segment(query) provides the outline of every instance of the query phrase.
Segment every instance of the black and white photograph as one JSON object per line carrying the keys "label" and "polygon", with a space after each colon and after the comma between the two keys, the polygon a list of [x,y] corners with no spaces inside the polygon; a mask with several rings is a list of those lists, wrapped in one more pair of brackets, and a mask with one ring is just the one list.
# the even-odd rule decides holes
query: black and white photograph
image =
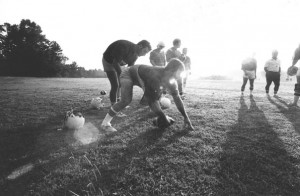
{"label": "black and white photograph", "polygon": [[0,0],[0,196],[243,196],[300,196],[300,59],[300,0],[108,0]]}

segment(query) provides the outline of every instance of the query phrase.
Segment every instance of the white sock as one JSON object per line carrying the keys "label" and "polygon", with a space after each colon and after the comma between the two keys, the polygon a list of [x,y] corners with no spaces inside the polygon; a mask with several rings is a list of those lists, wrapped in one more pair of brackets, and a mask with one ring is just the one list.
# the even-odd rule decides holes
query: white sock
{"label": "white sock", "polygon": [[101,125],[108,126],[112,125],[110,123],[113,118],[114,117],[110,116],[107,112],[107,114],[104,119]]}

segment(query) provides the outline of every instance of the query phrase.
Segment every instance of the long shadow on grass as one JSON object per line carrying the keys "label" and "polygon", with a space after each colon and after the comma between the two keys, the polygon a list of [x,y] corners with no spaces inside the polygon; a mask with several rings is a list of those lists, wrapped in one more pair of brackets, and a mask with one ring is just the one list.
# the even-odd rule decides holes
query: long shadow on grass
{"label": "long shadow on grass", "polygon": [[[42,126],[35,127],[29,126],[24,127],[11,130],[2,130],[0,140],[0,173],[1,177],[0,184],[0,195],[6,195],[10,194],[15,195],[22,195],[23,191],[26,189],[24,184],[27,180],[23,181],[19,178],[12,181],[7,181],[7,176],[15,169],[24,165],[28,164],[32,164],[37,159],[38,153],[36,149],[37,139],[41,133],[40,130],[43,130],[45,128]],[[18,185],[18,188],[15,187]]]}
{"label": "long shadow on grass", "polygon": [[[166,139],[165,136],[169,130],[162,131],[160,128],[150,128],[145,132],[128,142],[128,146],[110,153],[114,156],[112,156],[109,163],[109,168],[102,168],[100,169],[102,176],[99,182],[101,187],[104,192],[109,193],[121,191],[122,194],[129,193],[136,195],[150,193],[154,195],[159,195],[159,182],[163,174],[159,172],[167,167],[163,166],[168,163],[169,156],[165,156],[167,155],[165,147],[172,143],[176,142],[180,138],[188,134],[188,132],[181,131],[174,133]],[[150,183],[152,187],[148,187]],[[147,182],[148,179],[152,182]],[[168,172],[174,172],[173,170]],[[145,187],[143,188],[145,182]]]}
{"label": "long shadow on grass", "polygon": [[238,118],[237,123],[230,130],[227,135],[228,138],[227,142],[222,145],[223,151],[220,161],[221,166],[220,175],[220,180],[221,184],[220,191],[220,195],[299,195],[300,191],[300,186],[299,175],[297,175],[297,170],[292,163],[293,159],[285,149],[281,141],[269,123],[263,111],[259,109],[253,97],[250,97],[250,108],[248,109],[244,97],[240,97],[240,108],[238,112]]}
{"label": "long shadow on grass", "polygon": [[[276,98],[277,101],[273,100],[269,95],[268,98],[269,102],[276,106],[281,113],[290,121],[294,128],[297,133],[300,134],[300,121],[299,123],[300,110],[298,108],[294,107],[289,107],[288,104],[284,100],[280,98]],[[285,107],[278,103],[276,102],[278,101],[286,106]]]}
{"label": "long shadow on grass", "polygon": [[[151,189],[154,195],[159,195],[158,192],[154,194],[154,189],[159,185],[155,184],[160,180],[161,177],[158,171],[156,171],[158,166],[163,167],[169,157],[166,157],[166,151],[165,147],[175,142],[180,138],[188,134],[188,131],[181,130],[173,131],[172,126],[164,130],[149,126],[145,126],[148,127],[146,131],[142,132],[135,137],[128,141],[126,146],[120,146],[116,144],[117,141],[113,139],[116,135],[109,136],[106,141],[104,141],[99,145],[110,146],[112,142],[117,148],[110,148],[110,159],[107,167],[100,166],[101,178],[98,182],[103,191],[107,194],[120,191],[124,194],[130,192],[136,194],[144,194]],[[147,187],[144,191],[140,177],[143,176],[147,176],[152,173],[158,176],[152,177],[158,181],[152,183],[155,188]],[[150,109],[146,108],[137,113],[133,116],[143,116],[138,120],[143,122],[150,119],[150,122],[155,115],[150,112],[146,114],[144,113]],[[132,133],[137,130],[130,130],[132,126],[131,124],[125,125],[122,129]],[[151,184],[151,182],[145,182],[145,184]],[[156,164],[152,164],[153,160]],[[152,161],[149,161],[150,158]]]}
{"label": "long shadow on grass", "polygon": [[28,126],[24,127],[11,130],[2,130],[0,140],[0,173],[2,178],[2,175],[6,175],[12,169],[20,166],[26,163],[36,156],[36,147],[37,139],[41,132],[39,131],[45,128],[42,126],[35,127]]}
{"label": "long shadow on grass", "polygon": [[[70,148],[68,144],[65,142],[66,136],[69,132],[65,130],[58,131],[48,127],[54,121],[58,121],[57,117],[54,119],[50,118],[48,121],[40,124],[33,125],[29,125],[20,128],[1,130],[0,145],[0,195],[24,195],[25,191],[29,191],[28,185],[41,179],[48,171],[43,171],[41,165],[50,159],[49,155],[56,152],[59,148]],[[60,155],[62,154],[57,153],[58,157],[53,159],[59,160],[56,164],[61,164],[66,159]],[[51,162],[52,165],[56,163]],[[21,167],[24,172],[22,172]]]}

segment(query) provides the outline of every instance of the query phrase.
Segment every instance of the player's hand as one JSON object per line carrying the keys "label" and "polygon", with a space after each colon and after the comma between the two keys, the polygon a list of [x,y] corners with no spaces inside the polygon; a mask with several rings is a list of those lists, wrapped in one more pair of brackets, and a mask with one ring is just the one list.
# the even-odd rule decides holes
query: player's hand
{"label": "player's hand", "polygon": [[168,116],[166,116],[169,124],[169,126],[173,124],[174,124],[175,120],[172,118]]}
{"label": "player's hand", "polygon": [[194,130],[194,128],[191,123],[189,119],[184,119],[184,127],[188,128],[190,130]]}

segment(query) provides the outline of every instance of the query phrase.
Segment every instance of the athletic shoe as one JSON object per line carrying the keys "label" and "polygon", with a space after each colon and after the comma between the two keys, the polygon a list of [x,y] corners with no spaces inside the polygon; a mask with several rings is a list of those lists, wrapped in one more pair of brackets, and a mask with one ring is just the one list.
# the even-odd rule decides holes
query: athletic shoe
{"label": "athletic shoe", "polygon": [[110,125],[101,125],[101,130],[105,131],[106,132],[117,132],[117,130]]}
{"label": "athletic shoe", "polygon": [[125,117],[127,116],[127,115],[121,112],[119,112],[115,115],[118,117],[122,117],[120,118]]}

